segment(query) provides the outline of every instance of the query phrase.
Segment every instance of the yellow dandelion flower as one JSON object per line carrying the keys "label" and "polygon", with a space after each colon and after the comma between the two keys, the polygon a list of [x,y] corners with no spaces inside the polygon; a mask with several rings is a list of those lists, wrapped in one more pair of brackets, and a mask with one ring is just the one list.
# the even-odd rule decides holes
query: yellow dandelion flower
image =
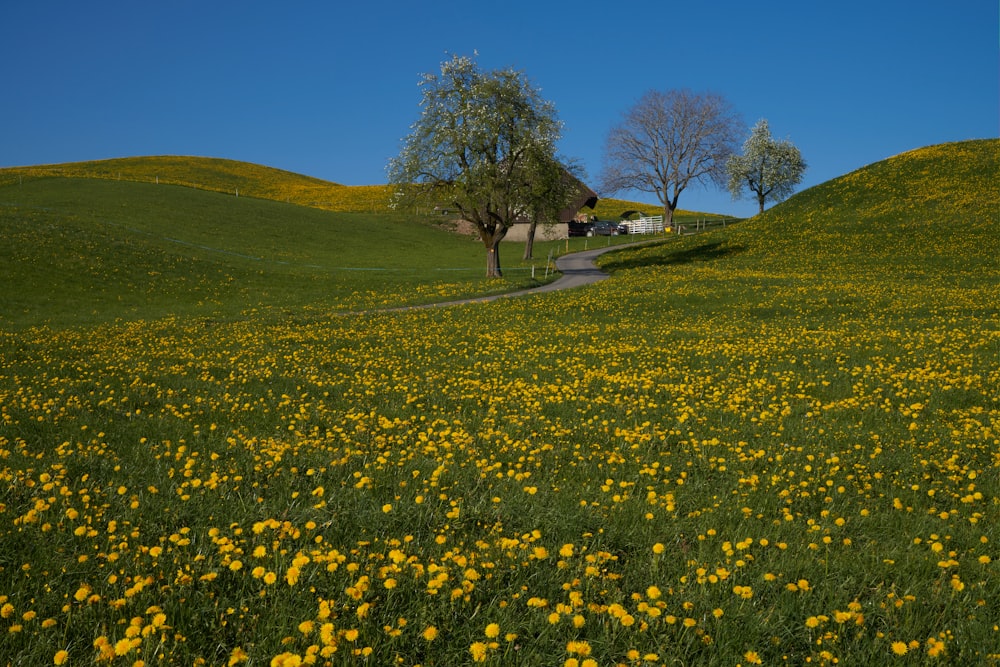
{"label": "yellow dandelion flower", "polygon": [[227,667],[233,667],[238,664],[249,661],[249,655],[241,647],[237,647],[232,650],[227,663]]}
{"label": "yellow dandelion flower", "polygon": [[127,638],[123,638],[117,642],[114,646],[114,650],[115,654],[119,656],[123,656],[127,654],[132,648],[131,640]]}
{"label": "yellow dandelion flower", "polygon": [[438,637],[439,633],[438,629],[434,625],[429,626],[423,631],[422,636],[426,641],[432,641]]}
{"label": "yellow dandelion flower", "polygon": [[897,641],[893,642],[891,648],[893,653],[900,656],[905,655],[908,651],[908,646],[905,642]]}
{"label": "yellow dandelion flower", "polygon": [[469,649],[473,659],[476,662],[483,662],[486,660],[488,647],[484,642],[474,642]]}

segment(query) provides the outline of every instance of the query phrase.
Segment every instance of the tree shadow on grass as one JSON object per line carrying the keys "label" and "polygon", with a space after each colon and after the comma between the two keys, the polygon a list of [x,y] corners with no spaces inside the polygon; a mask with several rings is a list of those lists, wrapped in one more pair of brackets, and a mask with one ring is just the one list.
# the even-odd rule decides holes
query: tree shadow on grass
{"label": "tree shadow on grass", "polygon": [[622,256],[618,259],[602,265],[602,271],[611,272],[626,269],[645,268],[643,267],[677,265],[718,260],[743,252],[746,248],[741,245],[725,245],[723,240],[699,245],[694,247],[665,254],[642,253],[629,256]]}

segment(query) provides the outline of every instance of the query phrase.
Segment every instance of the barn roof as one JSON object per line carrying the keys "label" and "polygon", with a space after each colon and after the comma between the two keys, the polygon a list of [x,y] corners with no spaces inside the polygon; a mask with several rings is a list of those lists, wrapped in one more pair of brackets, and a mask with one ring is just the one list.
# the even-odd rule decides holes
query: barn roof
{"label": "barn roof", "polygon": [[580,210],[585,207],[589,208],[593,210],[596,206],[599,198],[596,192],[591,189],[567,170],[564,170],[564,177],[573,181],[577,184],[579,191],[572,201],[563,209],[559,213],[559,222],[568,222],[574,219]]}

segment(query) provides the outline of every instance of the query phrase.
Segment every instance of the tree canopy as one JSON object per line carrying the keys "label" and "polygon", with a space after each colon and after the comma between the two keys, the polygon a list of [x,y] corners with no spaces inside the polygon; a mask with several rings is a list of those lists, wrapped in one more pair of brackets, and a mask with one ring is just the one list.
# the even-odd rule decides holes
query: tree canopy
{"label": "tree canopy", "polygon": [[607,137],[601,187],[605,194],[626,190],[635,190],[655,194],[664,207],[664,222],[670,225],[681,193],[692,184],[723,186],[725,181],[725,165],[735,148],[744,126],[730,104],[721,96],[710,93],[697,94],[686,90],[654,91],[646,92],[625,114],[621,122],[612,128]]}
{"label": "tree canopy", "polygon": [[806,168],[806,164],[797,148],[788,140],[776,140],[771,137],[768,120],[762,119],[757,122],[743,146],[743,155],[733,155],[727,164],[729,178],[728,187],[734,199],[739,199],[747,189],[756,197],[759,205],[759,212],[763,214],[766,201],[779,202],[790,196],[801,181]]}
{"label": "tree canopy", "polygon": [[487,251],[487,277],[500,277],[499,243],[516,221],[558,209],[569,195],[565,188],[555,187],[564,171],[556,156],[556,145],[562,129],[553,104],[543,99],[522,73],[510,68],[483,72],[472,58],[457,55],[441,64],[440,72],[421,75],[421,114],[404,141],[399,155],[388,163],[388,175],[402,200],[420,199],[446,202],[475,226]]}

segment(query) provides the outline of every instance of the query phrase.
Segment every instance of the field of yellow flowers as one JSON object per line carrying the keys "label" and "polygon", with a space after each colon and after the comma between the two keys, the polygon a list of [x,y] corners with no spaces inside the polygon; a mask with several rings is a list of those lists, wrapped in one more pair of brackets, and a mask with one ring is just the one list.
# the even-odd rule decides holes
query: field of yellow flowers
{"label": "field of yellow flowers", "polygon": [[[996,186],[1000,142],[985,142],[928,156],[918,151],[876,179],[867,170],[843,178],[891,190],[884,199],[855,201],[841,178],[730,229],[604,256],[612,279],[577,291],[434,309],[393,312],[250,314],[237,322],[171,318],[0,333],[0,662],[13,665],[509,665],[606,666],[804,664],[988,664],[1000,662],[1000,402]],[[920,203],[935,219],[909,215],[910,196],[950,192],[952,173],[968,168],[959,187],[974,190],[965,205]]]}

